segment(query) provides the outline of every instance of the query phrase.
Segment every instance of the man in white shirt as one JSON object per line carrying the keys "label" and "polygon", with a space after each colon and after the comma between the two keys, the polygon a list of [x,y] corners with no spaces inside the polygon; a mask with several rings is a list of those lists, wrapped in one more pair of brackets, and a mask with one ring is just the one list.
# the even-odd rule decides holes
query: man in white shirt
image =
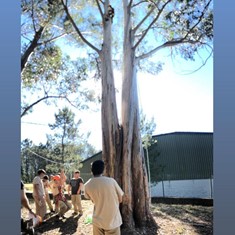
{"label": "man in white shirt", "polygon": [[122,220],[119,208],[119,205],[122,201],[122,197],[124,193],[118,184],[113,178],[107,177],[102,175],[104,170],[104,162],[101,160],[97,160],[92,163],[91,170],[94,177],[89,180],[85,185],[85,197],[92,200],[94,204],[93,219],[93,235],[120,235],[120,227],[122,223]]}
{"label": "man in white shirt", "polygon": [[43,221],[46,214],[47,209],[46,206],[45,195],[44,186],[42,180],[42,179],[46,174],[45,170],[41,169],[39,169],[37,173],[38,174],[33,180],[33,196],[35,203],[36,210],[36,214],[39,215]]}

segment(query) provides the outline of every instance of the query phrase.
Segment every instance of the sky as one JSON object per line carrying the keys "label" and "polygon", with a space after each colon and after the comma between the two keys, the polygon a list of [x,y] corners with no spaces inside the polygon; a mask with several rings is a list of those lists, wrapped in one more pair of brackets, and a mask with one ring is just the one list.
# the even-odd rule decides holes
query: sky
{"label": "sky", "polygon": [[[178,59],[173,62],[168,58],[161,58],[166,61],[163,71],[156,75],[138,73],[138,89],[140,106],[149,121],[153,116],[157,127],[153,135],[175,132],[183,132],[187,131],[198,132],[213,132],[213,58],[210,58],[204,66],[198,71],[194,72],[200,65],[199,58],[194,62],[185,61]],[[48,107],[44,103],[40,103],[34,107],[32,113],[21,118],[21,140],[28,138],[32,140],[35,144],[46,143],[46,134],[52,133],[48,127],[48,123],[54,123],[54,113],[58,112],[58,108]],[[101,136],[101,113],[90,110],[84,111],[80,111],[76,110],[71,107],[77,118],[81,118],[83,122],[80,127],[79,131],[84,133],[91,132],[88,142],[93,145],[97,150],[101,150],[102,141]],[[114,75],[117,88],[121,87],[121,74],[116,71]],[[87,86],[92,86],[95,90],[100,91],[100,84],[92,80],[87,83]],[[117,92],[117,106],[120,114],[120,108],[121,92]],[[65,101],[60,101],[59,107],[60,109],[66,105]],[[185,75],[186,70],[189,74]]]}

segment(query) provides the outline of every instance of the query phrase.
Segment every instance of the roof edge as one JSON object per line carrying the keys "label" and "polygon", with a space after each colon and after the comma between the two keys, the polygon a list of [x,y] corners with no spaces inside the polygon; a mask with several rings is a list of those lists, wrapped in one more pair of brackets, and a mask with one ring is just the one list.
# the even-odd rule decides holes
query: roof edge
{"label": "roof edge", "polygon": [[190,132],[185,132],[181,131],[183,132],[177,131],[175,132],[164,133],[160,134],[152,135],[153,138],[156,137],[167,135],[178,134],[192,134],[190,135],[194,134],[192,135],[196,134],[194,135],[201,134],[212,134],[213,136],[213,132],[192,132],[194,131]]}
{"label": "roof edge", "polygon": [[99,152],[87,158],[80,162],[81,163],[83,163],[91,159],[92,158],[93,158],[103,152],[101,151],[99,151]]}

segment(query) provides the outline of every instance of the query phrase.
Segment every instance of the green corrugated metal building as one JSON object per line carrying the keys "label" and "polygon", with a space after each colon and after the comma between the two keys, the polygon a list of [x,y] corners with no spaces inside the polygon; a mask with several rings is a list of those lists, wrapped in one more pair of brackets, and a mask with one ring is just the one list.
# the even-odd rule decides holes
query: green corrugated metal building
{"label": "green corrugated metal building", "polygon": [[91,163],[94,161],[102,158],[102,153],[101,151],[92,156],[86,159],[81,162],[82,166],[83,167],[78,170],[80,170],[80,174],[84,181],[85,182],[92,177],[91,170]]}
{"label": "green corrugated metal building", "polygon": [[[177,132],[173,133],[165,134],[153,136],[153,139],[158,141],[152,145],[148,149],[149,159],[150,163],[151,181],[154,182],[164,180],[170,180],[209,179],[213,177],[213,133],[193,132]],[[146,150],[145,153],[146,156]]]}
{"label": "green corrugated metal building", "polygon": [[[176,132],[172,133],[164,134],[153,136],[153,139],[157,141],[149,147],[148,151],[150,166],[151,177],[151,181],[154,182],[165,180],[205,179],[209,179],[213,178],[213,133],[197,132]],[[85,182],[91,177],[90,165],[94,160],[101,159],[101,152],[98,153],[83,161],[82,162],[83,166],[80,170],[81,174]],[[145,157],[147,153],[145,149]]]}

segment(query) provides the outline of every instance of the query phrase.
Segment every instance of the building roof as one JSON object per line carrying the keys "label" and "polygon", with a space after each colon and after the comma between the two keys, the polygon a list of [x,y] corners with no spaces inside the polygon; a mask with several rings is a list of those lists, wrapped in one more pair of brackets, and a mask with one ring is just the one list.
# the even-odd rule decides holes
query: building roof
{"label": "building roof", "polygon": [[102,152],[102,151],[99,152],[91,156],[80,162],[81,163],[83,164],[91,160],[97,156],[103,153]]}

